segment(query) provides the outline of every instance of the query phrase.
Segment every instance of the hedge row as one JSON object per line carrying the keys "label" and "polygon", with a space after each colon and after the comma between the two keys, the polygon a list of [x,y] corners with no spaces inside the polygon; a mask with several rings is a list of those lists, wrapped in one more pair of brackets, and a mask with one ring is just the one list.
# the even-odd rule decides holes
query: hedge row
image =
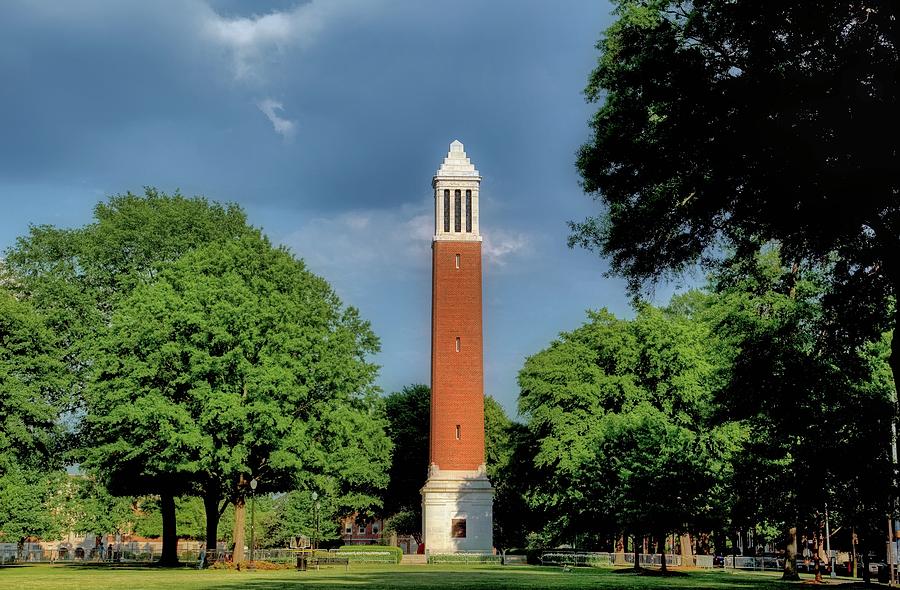
{"label": "hedge row", "polygon": [[451,563],[456,564],[498,564],[502,563],[500,555],[478,554],[462,554],[429,554],[427,561],[430,564]]}
{"label": "hedge row", "polygon": [[[345,545],[338,548],[338,553],[350,553],[348,557],[351,563],[372,563],[385,562],[400,563],[403,553],[401,547],[380,545]],[[368,553],[372,555],[364,555]]]}

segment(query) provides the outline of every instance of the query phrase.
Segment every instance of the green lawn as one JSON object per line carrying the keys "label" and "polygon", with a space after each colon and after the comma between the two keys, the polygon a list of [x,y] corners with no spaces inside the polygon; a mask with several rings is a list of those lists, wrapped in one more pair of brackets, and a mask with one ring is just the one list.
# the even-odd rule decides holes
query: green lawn
{"label": "green lawn", "polygon": [[636,576],[625,570],[597,569],[579,569],[564,571],[559,568],[520,566],[493,566],[469,567],[433,565],[429,566],[352,566],[349,572],[342,567],[303,572],[289,570],[260,572],[182,569],[170,570],[108,566],[37,565],[0,568],[0,589],[42,589],[87,590],[110,589],[134,590],[149,589],[211,589],[224,590],[242,588],[265,590],[295,588],[333,590],[337,588],[394,589],[400,588],[482,589],[486,590],[550,588],[595,590],[684,588],[736,590],[746,588],[765,590],[779,588],[783,590],[802,586],[779,582],[777,575],[722,572],[691,572],[663,578],[651,575]]}

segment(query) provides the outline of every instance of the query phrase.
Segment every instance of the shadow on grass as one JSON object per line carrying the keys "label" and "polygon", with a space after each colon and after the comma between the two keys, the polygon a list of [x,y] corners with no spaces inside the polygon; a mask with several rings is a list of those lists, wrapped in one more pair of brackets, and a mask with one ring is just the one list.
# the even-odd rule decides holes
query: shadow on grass
{"label": "shadow on grass", "polygon": [[[531,570],[508,571],[504,570],[442,571],[394,571],[343,573],[324,576],[310,576],[305,572],[280,573],[264,579],[238,579],[224,583],[218,582],[206,587],[215,590],[232,590],[236,588],[248,588],[254,590],[274,590],[288,588],[331,590],[337,588],[364,588],[372,590],[411,588],[451,588],[465,590],[528,590],[557,588],[571,590],[657,590],[672,588],[723,590],[771,590],[791,588],[812,583],[811,579],[798,582],[783,582],[776,578],[755,577],[751,575],[736,576],[729,574],[671,571],[663,575],[658,570],[646,569],[636,574],[633,570],[596,570],[564,571],[557,568],[535,568]],[[849,581],[842,583],[829,584],[827,586],[846,590],[864,587],[859,582]]]}
{"label": "shadow on grass", "polygon": [[687,577],[691,575],[688,572],[676,570],[668,570],[664,572],[661,569],[645,568],[636,569],[632,568],[626,569],[618,569],[614,570],[614,574],[629,574],[637,576],[660,577]]}
{"label": "shadow on grass", "polygon": [[136,563],[130,562],[126,563],[104,562],[67,562],[43,563],[32,564],[19,564],[19,567],[40,566],[50,566],[76,570],[111,571],[174,571],[193,570],[197,569],[195,565],[185,563],[175,566],[166,566],[155,563]]}
{"label": "shadow on grass", "polygon": [[[664,575],[657,569],[646,568],[636,574],[633,569],[574,568],[567,570],[557,567],[523,566],[458,568],[439,566],[387,567],[350,569],[338,568],[324,568],[320,571],[299,572],[291,570],[246,572],[230,571],[200,571],[188,566],[173,569],[146,564],[78,563],[43,567],[64,575],[41,577],[40,567],[13,566],[20,570],[34,569],[37,576],[31,580],[19,573],[7,572],[36,588],[79,587],[98,587],[111,584],[132,590],[140,590],[160,587],[199,590],[234,590],[241,588],[256,590],[300,589],[307,590],[335,590],[339,588],[356,588],[367,590],[411,589],[520,590],[554,589],[563,590],[660,590],[664,589],[729,590],[798,590],[813,581],[811,576],[800,582],[781,582],[777,576],[746,573],[691,571],[671,571]],[[863,587],[860,583],[845,579],[843,583],[826,584],[831,587],[849,590]]]}

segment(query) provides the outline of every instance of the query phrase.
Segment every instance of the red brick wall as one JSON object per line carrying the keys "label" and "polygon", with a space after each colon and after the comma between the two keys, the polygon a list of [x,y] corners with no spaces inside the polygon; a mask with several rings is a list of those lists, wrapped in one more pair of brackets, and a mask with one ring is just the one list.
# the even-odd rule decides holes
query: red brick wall
{"label": "red brick wall", "polygon": [[[433,246],[432,370],[431,380],[432,386],[430,445],[430,462],[445,470],[475,470],[484,462],[483,369],[482,333],[482,303],[481,242],[434,241]],[[460,269],[456,268],[456,254],[460,254]],[[460,352],[456,351],[456,337],[460,337]],[[460,426],[460,439],[456,438],[456,426]]]}

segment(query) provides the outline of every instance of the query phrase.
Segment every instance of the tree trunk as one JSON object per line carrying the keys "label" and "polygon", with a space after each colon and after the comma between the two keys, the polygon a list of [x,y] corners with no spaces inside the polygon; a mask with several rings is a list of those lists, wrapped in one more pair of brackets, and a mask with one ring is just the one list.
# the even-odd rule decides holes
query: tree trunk
{"label": "tree trunk", "polygon": [[639,543],[638,535],[634,535],[634,568],[636,571],[641,569],[640,563],[641,547],[641,543]]}
{"label": "tree trunk", "polygon": [[797,545],[797,529],[795,525],[788,528],[788,541],[786,549],[785,561],[782,580],[793,581],[797,581],[800,579],[796,567]]}
{"label": "tree trunk", "polygon": [[203,497],[206,519],[206,532],[205,536],[206,546],[206,558],[204,562],[207,566],[216,561],[217,557],[218,524],[220,519],[219,506],[219,496],[217,492],[208,492]]}
{"label": "tree trunk", "polygon": [[889,360],[889,365],[892,371],[895,389],[895,393],[900,393],[900,282],[896,282],[894,287],[895,307],[893,335]]}
{"label": "tree trunk", "polygon": [[624,534],[621,534],[617,539],[615,547],[615,565],[624,565],[626,562],[625,558],[626,544],[626,538]]}
{"label": "tree trunk", "polygon": [[[891,345],[891,353],[888,360],[894,381],[893,412],[891,419],[891,452],[893,472],[892,479],[893,486],[897,486],[896,473],[898,467],[897,454],[897,434],[898,400],[900,400],[900,282],[894,288],[895,304],[895,312],[894,327]],[[896,492],[891,494],[890,501],[891,512],[890,516],[892,520],[896,517],[897,501]]]}
{"label": "tree trunk", "polygon": [[689,533],[685,533],[680,536],[680,549],[683,567],[692,566],[693,564],[693,550],[691,537]]}
{"label": "tree trunk", "polygon": [[245,558],[245,550],[244,552],[245,541],[246,500],[242,495],[234,501],[234,524],[232,537],[234,542],[233,557],[233,561],[236,565],[244,562]]}
{"label": "tree trunk", "polygon": [[820,558],[822,542],[820,534],[816,534],[814,538],[815,538],[815,544],[814,548],[815,552],[814,564],[815,570],[815,580],[818,584],[822,582],[821,567],[821,562]]}
{"label": "tree trunk", "polygon": [[868,547],[865,543],[859,548],[861,549],[863,572],[863,580],[865,586],[869,586],[871,582],[871,576],[869,568],[869,554]]}
{"label": "tree trunk", "polygon": [[659,543],[658,551],[660,555],[661,559],[661,573],[667,573],[666,555],[665,551],[666,545],[666,539],[667,535],[663,532],[659,532],[658,537],[658,545]]}
{"label": "tree trunk", "polygon": [[162,520],[162,552],[160,561],[160,565],[169,567],[178,565],[176,515],[176,510],[174,496],[170,494],[160,494],[160,505]]}

